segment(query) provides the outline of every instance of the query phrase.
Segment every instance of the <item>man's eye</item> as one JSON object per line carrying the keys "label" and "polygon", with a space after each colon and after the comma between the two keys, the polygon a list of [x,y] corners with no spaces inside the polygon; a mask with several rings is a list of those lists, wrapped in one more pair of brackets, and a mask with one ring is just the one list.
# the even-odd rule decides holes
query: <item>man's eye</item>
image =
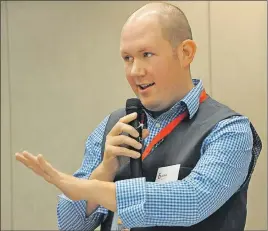
{"label": "man's eye", "polygon": [[130,62],[134,59],[133,58],[129,56],[125,56],[124,59],[125,61]]}
{"label": "man's eye", "polygon": [[150,57],[154,54],[150,52],[149,52],[145,52],[144,55],[144,57]]}

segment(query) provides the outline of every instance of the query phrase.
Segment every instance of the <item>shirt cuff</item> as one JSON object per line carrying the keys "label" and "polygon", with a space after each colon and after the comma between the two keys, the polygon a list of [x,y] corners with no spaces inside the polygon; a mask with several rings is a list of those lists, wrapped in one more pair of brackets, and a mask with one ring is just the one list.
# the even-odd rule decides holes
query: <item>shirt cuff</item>
{"label": "shirt cuff", "polygon": [[146,192],[145,194],[146,186],[146,178],[135,178],[133,179],[123,180],[115,182],[116,186],[116,195],[117,211],[118,215],[122,221],[124,227],[129,228],[140,227],[146,222],[144,206],[146,199]]}
{"label": "shirt cuff", "polygon": [[108,210],[101,206],[99,206],[92,212],[92,213],[87,216],[86,215],[86,206],[87,204],[85,200],[74,201],[70,199],[63,194],[62,194],[58,196],[72,203],[76,211],[83,220],[85,220],[89,219],[97,213],[108,214]]}

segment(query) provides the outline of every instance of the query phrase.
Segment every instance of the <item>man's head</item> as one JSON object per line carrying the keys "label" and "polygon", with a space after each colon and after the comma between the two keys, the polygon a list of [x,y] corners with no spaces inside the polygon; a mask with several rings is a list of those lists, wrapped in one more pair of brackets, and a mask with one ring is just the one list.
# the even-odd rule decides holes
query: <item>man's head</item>
{"label": "man's head", "polygon": [[165,109],[171,106],[177,101],[181,99],[192,87],[192,82],[190,74],[190,66],[195,54],[196,46],[192,39],[192,35],[190,27],[186,18],[182,11],[176,7],[167,3],[150,3],[135,11],[129,18],[122,29],[120,45],[121,56],[124,59],[126,76],[129,83],[133,90],[144,106],[150,110],[157,111]]}

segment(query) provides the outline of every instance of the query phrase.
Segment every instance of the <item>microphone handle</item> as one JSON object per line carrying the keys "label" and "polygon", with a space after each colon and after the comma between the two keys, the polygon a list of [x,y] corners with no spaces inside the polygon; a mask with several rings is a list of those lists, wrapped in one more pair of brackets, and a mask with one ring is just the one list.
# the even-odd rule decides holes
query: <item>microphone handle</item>
{"label": "microphone handle", "polygon": [[[131,177],[134,178],[138,178],[143,176],[142,171],[142,160],[140,156],[139,158],[135,159],[134,158],[130,158],[130,163]],[[139,137],[136,138],[132,137],[134,139],[139,142],[141,142],[142,138],[142,127],[139,127],[140,124],[138,120],[137,119],[131,122],[130,121],[130,125],[134,127],[139,133]],[[142,153],[142,149],[138,150],[132,147],[129,147],[129,149],[139,152],[141,155]]]}

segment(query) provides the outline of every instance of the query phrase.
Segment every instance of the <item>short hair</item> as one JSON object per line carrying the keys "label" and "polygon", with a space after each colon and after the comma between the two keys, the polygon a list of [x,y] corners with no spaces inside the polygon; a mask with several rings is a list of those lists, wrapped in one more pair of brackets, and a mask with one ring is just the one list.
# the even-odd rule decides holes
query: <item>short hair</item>
{"label": "short hair", "polygon": [[152,6],[152,5],[157,8],[159,15],[157,15],[158,17],[159,23],[160,23],[163,36],[163,38],[170,42],[171,46],[175,48],[183,41],[188,39],[192,40],[192,33],[191,28],[187,19],[183,11],[178,7],[168,3],[164,2],[152,2],[140,8],[144,8]]}

